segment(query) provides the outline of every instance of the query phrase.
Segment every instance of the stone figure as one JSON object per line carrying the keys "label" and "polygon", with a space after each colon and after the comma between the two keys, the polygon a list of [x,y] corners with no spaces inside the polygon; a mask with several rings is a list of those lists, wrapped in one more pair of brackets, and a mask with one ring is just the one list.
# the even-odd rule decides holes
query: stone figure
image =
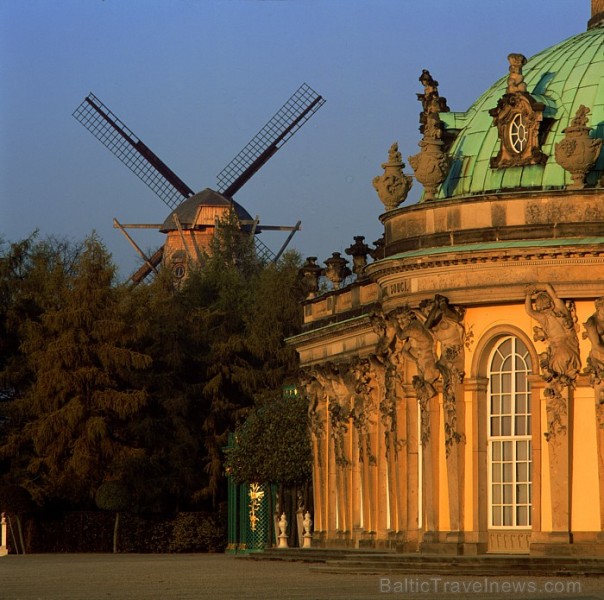
{"label": "stone figure", "polygon": [[436,363],[435,346],[435,340],[431,332],[412,310],[408,308],[403,308],[396,311],[398,326],[397,337],[404,342],[400,352],[415,362],[419,374],[413,377],[412,384],[415,390],[420,408],[420,417],[421,441],[423,445],[427,444],[430,436],[429,408],[428,404],[430,399],[435,396],[437,392],[434,385],[439,376],[439,371]]}
{"label": "stone figure", "polygon": [[587,361],[587,366],[585,370],[591,377],[591,382],[596,393],[596,399],[600,405],[604,405],[604,297],[600,297],[595,302],[596,311],[590,316],[584,324],[585,331],[582,337],[591,341],[591,349]]}
{"label": "stone figure", "polygon": [[465,328],[463,324],[465,309],[451,305],[446,297],[436,294],[433,301],[426,304],[425,308],[429,308],[425,324],[426,327],[440,344],[440,355],[436,364],[442,375],[443,387],[443,401],[445,436],[446,453],[448,457],[454,442],[461,442],[465,437],[457,431],[456,385],[462,383],[464,378],[464,356]]}
{"label": "stone figure", "polygon": [[328,399],[328,411],[331,428],[330,433],[333,440],[336,464],[343,467],[348,466],[350,462],[346,456],[345,439],[351,417],[351,401],[355,394],[354,389],[354,379],[345,366],[341,367],[332,363],[327,363],[315,370],[315,375]]}
{"label": "stone figure", "polygon": [[447,298],[437,294],[433,301],[425,323],[426,327],[440,343],[441,350],[437,365],[441,371],[446,373],[460,382],[463,381],[464,371],[464,356],[463,352],[465,339],[465,329],[463,323],[465,312],[464,308],[451,306]]}
{"label": "stone figure", "polygon": [[436,358],[434,348],[434,338],[430,331],[411,309],[407,308],[402,308],[395,312],[398,328],[396,334],[398,338],[404,342],[400,351],[416,363],[420,377],[429,384],[433,383],[438,379],[439,373],[436,363]]}
{"label": "stone figure", "polygon": [[548,345],[547,351],[540,356],[545,380],[549,382],[554,380],[562,385],[572,385],[577,376],[581,365],[578,340],[575,321],[574,307],[572,303],[567,304],[559,298],[550,284],[531,285],[527,290],[525,304],[526,312],[540,324],[534,328],[534,341],[545,341]]}
{"label": "stone figure", "polygon": [[315,438],[317,446],[317,462],[321,467],[322,455],[322,443],[325,429],[324,424],[324,420],[319,407],[321,401],[325,400],[325,392],[320,382],[317,377],[317,368],[311,369],[301,369],[299,373],[299,380],[301,388],[303,388],[309,401],[308,412],[311,432]]}
{"label": "stone figure", "polygon": [[508,60],[510,64],[509,71],[510,73],[507,82],[507,93],[527,92],[527,86],[524,81],[524,77],[522,73],[522,67],[526,64],[527,60],[525,56],[521,54],[513,53],[508,55]]}

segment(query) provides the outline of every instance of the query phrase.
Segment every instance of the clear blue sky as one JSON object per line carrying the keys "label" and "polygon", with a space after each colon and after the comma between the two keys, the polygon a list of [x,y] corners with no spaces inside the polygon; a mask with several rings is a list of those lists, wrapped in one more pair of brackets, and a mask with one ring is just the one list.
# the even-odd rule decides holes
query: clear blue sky
{"label": "clear blue sky", "polygon": [[[404,159],[418,151],[419,75],[424,67],[440,82],[439,91],[453,111],[463,111],[508,70],[507,53],[520,52],[528,56],[584,30],[590,14],[590,0],[150,0],[0,0],[0,238],[15,242],[38,228],[42,233],[81,239],[95,229],[112,253],[125,278],[140,262],[121,232],[112,229],[113,216],[125,223],[162,223],[170,210],[70,115],[91,90],[194,190],[216,186],[216,175],[304,81],[325,97],[328,102],[235,197],[265,224],[293,224],[300,218],[303,227],[291,244],[305,256],[316,255],[321,261],[349,246],[355,235],[364,235],[370,244],[383,233],[378,217],[383,209],[371,184],[392,142],[398,141]],[[156,249],[164,240],[159,232],[133,233],[145,250]],[[261,239],[276,250],[284,240],[284,235],[266,233]],[[421,187],[416,182],[407,204],[417,200]]]}

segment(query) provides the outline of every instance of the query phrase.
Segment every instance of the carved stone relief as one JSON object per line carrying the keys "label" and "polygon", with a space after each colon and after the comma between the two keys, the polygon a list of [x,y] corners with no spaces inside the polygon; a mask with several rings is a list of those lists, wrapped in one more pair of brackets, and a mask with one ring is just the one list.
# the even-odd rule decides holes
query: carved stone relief
{"label": "carved stone relief", "polygon": [[403,442],[398,436],[396,405],[397,395],[396,391],[397,383],[402,383],[402,369],[403,365],[400,355],[400,342],[397,336],[398,324],[392,314],[385,316],[382,312],[372,314],[371,319],[372,326],[379,337],[375,354],[370,363],[370,371],[375,380],[381,382],[378,408],[384,431],[386,457],[392,452],[396,455]]}
{"label": "carved stone relief", "polygon": [[594,390],[596,402],[596,412],[599,428],[604,429],[604,297],[600,297],[595,302],[596,311],[589,317],[584,325],[585,330],[583,334],[583,339],[588,339],[591,343],[591,349],[587,358],[585,372],[590,375],[590,382]]}
{"label": "carved stone relief", "polygon": [[325,431],[324,421],[321,412],[321,405],[325,399],[325,392],[317,377],[317,368],[303,369],[299,371],[299,382],[307,397],[309,402],[308,411],[311,433],[315,438],[317,445],[317,460],[320,467],[323,456],[322,447]]}
{"label": "carved stone relief", "polygon": [[353,401],[352,418],[353,425],[357,431],[358,443],[359,461],[364,463],[366,459],[369,465],[377,465],[376,455],[372,452],[370,434],[371,426],[375,423],[371,420],[371,416],[376,410],[375,402],[379,391],[375,374],[372,370],[371,359],[356,359],[351,366],[356,384],[355,389],[356,394]]}
{"label": "carved stone relief", "polygon": [[509,54],[508,59],[510,64],[507,91],[498,102],[497,106],[488,112],[493,118],[493,124],[497,127],[500,144],[499,154],[491,159],[491,168],[504,168],[525,165],[543,164],[547,161],[547,157],[541,150],[539,140],[539,129],[543,118],[544,104],[534,99],[526,90],[526,86],[522,73],[522,67],[526,62],[526,58],[520,54]]}
{"label": "carved stone relief", "polygon": [[573,388],[581,366],[577,328],[577,320],[574,302],[570,301],[565,302],[559,298],[550,284],[539,284],[528,287],[526,295],[525,304],[526,312],[540,324],[534,327],[534,341],[544,341],[547,345],[546,351],[539,356],[542,377],[548,384],[544,392],[548,419],[548,431],[544,434],[548,441],[554,439],[557,434],[566,432],[563,423],[567,412],[566,401],[562,394],[564,388]]}
{"label": "carved stone relief", "polygon": [[466,334],[463,322],[465,314],[465,308],[452,306],[446,297],[436,294],[435,299],[421,306],[427,315],[425,324],[440,345],[440,355],[436,364],[442,376],[443,386],[443,401],[446,451],[447,457],[454,444],[464,440],[464,436],[457,431],[457,416],[455,386],[462,383],[465,375],[464,368],[464,348],[466,340]]}

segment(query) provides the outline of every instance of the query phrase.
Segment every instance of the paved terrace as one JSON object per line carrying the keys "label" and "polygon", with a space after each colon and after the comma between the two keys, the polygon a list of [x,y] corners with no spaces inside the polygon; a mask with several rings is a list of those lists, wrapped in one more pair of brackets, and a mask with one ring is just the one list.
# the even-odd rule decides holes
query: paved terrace
{"label": "paved terrace", "polygon": [[[370,556],[370,573],[359,567],[349,568],[347,572],[320,571],[327,563],[324,558],[305,555],[299,550],[299,557],[318,562],[302,562],[298,560],[258,560],[227,555],[189,554],[76,554],[11,555],[0,558],[0,600],[7,600],[172,600],[296,599],[313,600],[333,599],[337,600],[411,598],[430,600],[446,598],[481,600],[485,598],[496,600],[527,598],[538,600],[565,598],[604,599],[604,577],[579,575],[560,577],[549,576],[424,574],[418,575],[408,572],[397,572],[390,567],[380,574],[375,565],[380,562],[378,553]],[[359,561],[360,555],[354,555],[354,561]]]}

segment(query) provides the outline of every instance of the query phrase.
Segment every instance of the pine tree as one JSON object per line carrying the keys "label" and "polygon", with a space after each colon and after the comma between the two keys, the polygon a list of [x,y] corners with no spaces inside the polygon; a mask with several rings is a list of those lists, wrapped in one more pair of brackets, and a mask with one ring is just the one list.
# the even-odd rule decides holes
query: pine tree
{"label": "pine tree", "polygon": [[128,421],[133,419],[146,403],[147,393],[143,386],[132,387],[133,372],[150,367],[150,358],[144,353],[133,351],[129,346],[133,338],[130,327],[120,316],[120,288],[114,287],[114,268],[106,251],[94,235],[87,239],[70,266],[53,256],[56,267],[47,271],[56,275],[52,298],[45,297],[38,303],[39,315],[33,311],[19,327],[20,351],[30,378],[30,385],[19,388],[7,411],[11,421],[9,433],[0,449],[0,455],[10,466],[10,477],[17,483],[23,483],[36,499],[51,498],[77,505],[91,501],[96,489],[104,479],[117,478],[121,461],[138,450],[130,445],[126,436]]}

